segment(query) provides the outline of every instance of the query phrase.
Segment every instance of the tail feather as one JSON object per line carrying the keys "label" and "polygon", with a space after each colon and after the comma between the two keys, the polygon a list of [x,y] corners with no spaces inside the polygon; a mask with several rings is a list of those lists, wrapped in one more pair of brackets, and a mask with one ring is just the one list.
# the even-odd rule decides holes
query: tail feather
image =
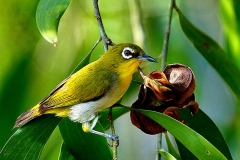
{"label": "tail feather", "polygon": [[38,111],[39,109],[40,104],[39,106],[39,104],[35,106],[31,109],[25,112],[18,117],[16,122],[15,123],[14,127],[13,128],[19,127],[27,123],[33,119],[41,115],[43,115]]}

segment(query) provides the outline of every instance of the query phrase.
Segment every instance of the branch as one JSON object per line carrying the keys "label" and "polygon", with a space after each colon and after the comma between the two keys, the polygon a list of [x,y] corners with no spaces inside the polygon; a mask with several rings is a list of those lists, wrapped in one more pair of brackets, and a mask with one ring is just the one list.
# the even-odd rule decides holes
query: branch
{"label": "branch", "polygon": [[162,53],[161,52],[162,58],[161,69],[164,69],[165,65],[166,67],[167,56],[168,48],[170,33],[171,25],[172,15],[173,9],[175,5],[175,0],[171,0],[170,2],[170,6],[168,16],[166,27],[165,33],[163,46]]}
{"label": "branch", "polygon": [[97,20],[100,33],[101,38],[103,42],[105,52],[106,51],[108,50],[108,46],[110,45],[113,46],[114,44],[111,40],[107,35],[105,31],[101,16],[99,9],[98,2],[98,0],[93,0],[94,11],[95,13],[96,20]]}

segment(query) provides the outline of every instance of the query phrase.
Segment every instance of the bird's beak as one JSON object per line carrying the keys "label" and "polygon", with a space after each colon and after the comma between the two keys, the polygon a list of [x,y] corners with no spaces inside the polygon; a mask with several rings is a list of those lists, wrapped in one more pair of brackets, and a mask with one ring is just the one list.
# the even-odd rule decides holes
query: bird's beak
{"label": "bird's beak", "polygon": [[146,54],[141,54],[143,55],[139,55],[137,58],[140,60],[153,62],[157,63],[158,61],[150,56]]}

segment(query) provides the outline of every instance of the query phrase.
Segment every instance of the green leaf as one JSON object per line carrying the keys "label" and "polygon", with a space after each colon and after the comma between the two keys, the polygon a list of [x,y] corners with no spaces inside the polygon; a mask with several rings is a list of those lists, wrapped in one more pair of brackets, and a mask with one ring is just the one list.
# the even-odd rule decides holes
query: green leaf
{"label": "green leaf", "polygon": [[196,27],[189,21],[187,19],[177,7],[176,8],[176,9],[178,13],[181,26],[183,31],[188,38],[193,44],[195,47],[202,55],[212,66],[219,74],[224,80],[232,90],[234,92],[238,99],[240,99],[240,87],[239,83],[240,75],[240,71],[237,67],[230,59],[221,47],[212,39],[207,35],[201,31]]}
{"label": "green leaf", "polygon": [[63,142],[62,144],[60,153],[59,158],[58,160],[76,160],[73,156],[69,151],[65,143]]}
{"label": "green leaf", "polygon": [[185,160],[198,160],[198,158],[191,153],[182,143],[177,140],[176,141],[178,148],[180,154],[182,159]]}
{"label": "green leaf", "polygon": [[58,118],[53,115],[44,115],[42,116],[37,118],[31,121],[19,129],[12,135],[3,148],[0,153],[0,159],[3,160],[7,160],[32,159],[36,160],[39,159],[43,148],[48,139],[55,128],[61,120],[61,118]]}
{"label": "green leaf", "polygon": [[[112,154],[107,142],[106,138],[105,138],[101,136],[90,133],[86,133],[82,131],[82,125],[79,123],[75,123],[70,120],[66,117],[59,125],[60,132],[69,151],[75,158],[75,159],[79,159],[90,160],[97,159],[101,160],[112,159]],[[99,122],[98,122],[94,129],[100,131],[100,132],[104,132],[103,128],[102,127]]]}
{"label": "green leaf", "polygon": [[167,146],[168,148],[168,152],[175,157],[177,158],[175,159],[181,160],[181,158],[179,154],[174,147],[168,135],[168,132],[167,132],[165,133],[164,133],[166,141]]}
{"label": "green leaf", "polygon": [[56,44],[57,42],[57,34],[59,22],[63,14],[69,5],[71,1],[72,0],[40,0],[40,1],[37,8],[36,15],[37,27],[38,25],[39,30],[44,38],[51,43]]}
{"label": "green leaf", "polygon": [[215,159],[222,160],[226,160],[226,157],[215,147],[212,144],[199,134],[187,126],[176,120],[164,114],[156,112],[143,110],[136,110],[147,116],[155,121],[161,125],[167,130],[179,141],[190,151],[199,159],[210,160]]}
{"label": "green leaf", "polygon": [[[232,157],[228,147],[221,133],[217,127],[214,123],[203,111],[199,110],[198,113],[193,116],[190,114],[188,109],[184,109],[179,112],[181,117],[183,118],[185,123],[191,128],[195,131],[200,134],[204,137],[216,147],[221,153],[225,155],[225,156],[228,160],[232,160]],[[187,159],[191,160],[196,159],[196,157],[192,157],[194,156],[190,154],[188,150],[177,141],[178,146],[182,159],[187,160]]]}
{"label": "green leaf", "polygon": [[82,60],[75,68],[72,73],[75,73],[76,72],[85,66],[89,63],[92,52],[92,51],[88,53]]}
{"label": "green leaf", "polygon": [[[110,126],[110,122],[107,117],[108,117],[109,109],[105,109],[99,113],[99,122],[103,125],[105,130],[109,128]],[[112,108],[112,114],[113,120],[115,120],[119,117],[127,112],[129,112],[129,109],[125,108],[120,106],[120,107],[117,106]],[[66,146],[66,145],[64,142],[61,149],[60,157],[59,160],[72,160],[72,155]],[[103,138],[98,136],[90,133],[85,133],[82,131],[81,124],[69,122],[66,123],[71,123],[71,125],[76,125],[80,128],[74,128],[78,131],[76,132],[74,130],[74,134],[75,133],[80,132],[82,134],[78,137],[75,138],[78,138],[87,136],[86,139],[91,139],[91,137],[89,138],[89,136],[93,136],[96,138],[105,139]],[[91,143],[92,140],[91,140],[86,144],[81,143],[83,142],[79,142],[81,146],[89,145],[94,144],[95,146],[95,142]],[[106,142],[104,139],[103,144],[98,144],[100,147],[100,145],[105,146],[106,149],[108,150],[106,146]],[[60,127],[60,131],[66,132],[64,128],[62,128],[62,124],[61,123]],[[94,149],[88,151],[92,154]],[[75,144],[71,144],[74,149],[74,145],[76,146],[76,144]],[[85,149],[84,153],[88,155],[88,154]],[[68,133],[66,133],[66,136],[70,134]],[[96,127],[93,129],[97,129]],[[75,141],[77,140],[73,140],[71,141]],[[95,154],[100,154],[98,153],[97,153]],[[85,156],[84,159],[86,158]],[[67,141],[69,141],[68,139]],[[82,154],[81,156],[83,156]],[[97,159],[99,159],[98,157]],[[103,130],[102,131],[103,133]],[[111,158],[112,160],[112,157]]]}
{"label": "green leaf", "polygon": [[240,48],[240,30],[239,22],[240,18],[238,12],[239,14],[239,1],[220,1],[220,6],[221,18],[223,29],[225,34],[224,37],[225,41],[225,45],[228,50],[228,53],[232,60],[240,67],[239,58],[240,60],[240,54],[239,56]]}
{"label": "green leaf", "polygon": [[[22,127],[14,133],[6,143],[3,149],[1,150],[0,155],[0,159],[21,159],[25,159],[22,157],[26,157],[28,159],[39,159],[40,155],[45,144],[48,139],[55,128],[62,119],[63,118],[58,118],[53,115],[43,115],[31,121]],[[78,69],[82,68],[84,66],[88,63],[92,52],[89,52],[80,63],[78,67]],[[38,134],[41,133],[40,135]]]}
{"label": "green leaf", "polygon": [[167,160],[177,160],[174,156],[167,152],[163,149],[161,149],[158,151],[163,157],[164,158]]}

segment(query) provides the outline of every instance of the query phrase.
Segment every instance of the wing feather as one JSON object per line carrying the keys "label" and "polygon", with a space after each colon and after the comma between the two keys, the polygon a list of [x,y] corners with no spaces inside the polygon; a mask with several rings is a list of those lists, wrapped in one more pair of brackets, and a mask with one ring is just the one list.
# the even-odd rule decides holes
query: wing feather
{"label": "wing feather", "polygon": [[[40,102],[40,107],[38,111],[43,112],[50,109],[55,108],[71,106],[77,104],[86,102],[90,101],[94,101],[100,98],[105,95],[105,94],[111,87],[113,81],[113,77],[111,72],[106,71],[102,73],[100,68],[94,68],[94,65],[90,64],[74,74],[67,78],[57,85],[53,91],[45,98]],[[103,74],[98,74],[101,73]]]}

